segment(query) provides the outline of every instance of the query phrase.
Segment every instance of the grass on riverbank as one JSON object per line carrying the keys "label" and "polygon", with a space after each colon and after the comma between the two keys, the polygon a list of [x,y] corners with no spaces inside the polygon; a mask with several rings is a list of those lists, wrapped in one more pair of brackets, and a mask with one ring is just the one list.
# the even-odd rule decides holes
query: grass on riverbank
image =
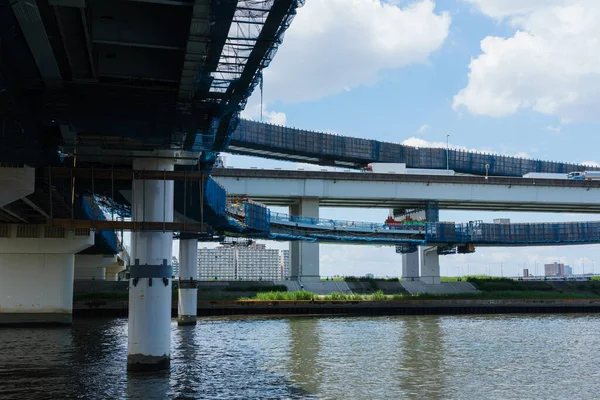
{"label": "grass on riverbank", "polygon": [[551,292],[525,291],[502,291],[471,293],[441,294],[436,295],[432,294],[419,294],[415,295],[405,294],[385,295],[382,291],[378,291],[372,294],[345,294],[335,292],[329,295],[319,295],[306,291],[298,291],[294,292],[270,292],[258,293],[255,297],[241,299],[246,300],[279,301],[284,300],[292,301],[307,300],[338,301],[377,301],[412,300],[444,300],[455,299],[507,300],[530,299],[583,299],[600,298],[600,296],[591,294]]}

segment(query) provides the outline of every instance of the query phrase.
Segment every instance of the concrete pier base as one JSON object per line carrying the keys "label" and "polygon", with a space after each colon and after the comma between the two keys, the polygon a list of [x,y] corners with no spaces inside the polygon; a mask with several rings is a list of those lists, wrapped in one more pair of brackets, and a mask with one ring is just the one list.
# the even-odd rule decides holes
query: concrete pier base
{"label": "concrete pier base", "polygon": [[44,313],[0,313],[0,325],[68,325],[72,323],[72,313],[68,312],[46,312]]}
{"label": "concrete pier base", "polygon": [[159,356],[153,356],[138,354],[129,354],[127,358],[127,370],[130,372],[152,372],[166,370],[170,369],[170,353]]}

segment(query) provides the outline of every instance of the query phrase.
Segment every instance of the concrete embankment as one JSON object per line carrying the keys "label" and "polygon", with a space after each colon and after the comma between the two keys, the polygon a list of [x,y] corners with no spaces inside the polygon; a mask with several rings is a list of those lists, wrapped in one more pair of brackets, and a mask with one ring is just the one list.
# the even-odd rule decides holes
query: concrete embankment
{"label": "concrete embankment", "polygon": [[[198,301],[198,316],[236,315],[439,315],[484,314],[535,313],[593,313],[600,312],[600,299],[595,299],[566,299],[552,300],[548,299],[540,300],[527,299],[501,300],[412,300],[368,301],[322,301],[318,300],[310,301],[261,301],[253,300],[231,301]],[[127,316],[128,304],[126,300],[106,300],[74,301],[73,317]],[[177,314],[177,303],[173,302],[173,317]]]}

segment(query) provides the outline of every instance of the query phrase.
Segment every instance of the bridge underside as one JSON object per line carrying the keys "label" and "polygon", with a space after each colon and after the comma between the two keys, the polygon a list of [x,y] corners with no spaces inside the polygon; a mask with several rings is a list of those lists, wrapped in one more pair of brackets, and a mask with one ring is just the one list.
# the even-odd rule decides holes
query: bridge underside
{"label": "bridge underside", "polygon": [[[600,214],[600,204],[596,205],[581,205],[576,203],[568,204],[519,203],[463,201],[439,201],[439,210],[487,211],[514,212],[522,212],[567,213],[590,214]],[[375,208],[390,209],[395,208],[408,210],[421,208],[426,200],[397,199],[391,200],[383,200],[376,198],[346,199],[325,198],[320,200],[320,207],[343,208]],[[283,207],[292,205],[296,203],[297,199],[286,196],[276,197],[250,196],[253,200],[270,206]]]}
{"label": "bridge underside", "polygon": [[35,2],[18,0],[0,3],[0,113],[3,132],[0,141],[0,162],[26,163],[33,165],[58,165],[60,160],[57,150],[68,155],[77,154],[77,163],[103,163],[107,165],[131,165],[133,159],[167,151],[169,155],[195,163],[201,155],[203,164],[210,169],[215,153],[225,149],[247,99],[261,78],[260,71],[269,64],[301,0],[195,0],[161,1],[97,0],[88,1],[40,0]]}

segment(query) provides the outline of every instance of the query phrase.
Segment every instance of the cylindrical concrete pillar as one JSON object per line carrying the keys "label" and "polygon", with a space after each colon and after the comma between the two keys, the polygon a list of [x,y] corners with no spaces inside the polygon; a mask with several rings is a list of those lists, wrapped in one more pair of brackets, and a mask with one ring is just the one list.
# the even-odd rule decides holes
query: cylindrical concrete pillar
{"label": "cylindrical concrete pillar", "polygon": [[195,325],[197,317],[197,279],[198,275],[197,270],[197,255],[198,239],[181,239],[179,248],[180,262],[178,308],[178,325]]}
{"label": "cylindrical concrete pillar", "polygon": [[[128,331],[128,371],[148,371],[168,369],[170,365],[170,333],[172,294],[171,278],[172,272],[172,232],[139,232],[132,233],[132,259],[134,263],[130,268],[129,310]],[[133,182],[132,203],[132,220],[138,222],[173,222],[173,212],[174,182],[166,180],[141,180]],[[174,167],[172,160],[164,159],[140,159],[134,161],[133,166],[136,170],[172,171]]]}

